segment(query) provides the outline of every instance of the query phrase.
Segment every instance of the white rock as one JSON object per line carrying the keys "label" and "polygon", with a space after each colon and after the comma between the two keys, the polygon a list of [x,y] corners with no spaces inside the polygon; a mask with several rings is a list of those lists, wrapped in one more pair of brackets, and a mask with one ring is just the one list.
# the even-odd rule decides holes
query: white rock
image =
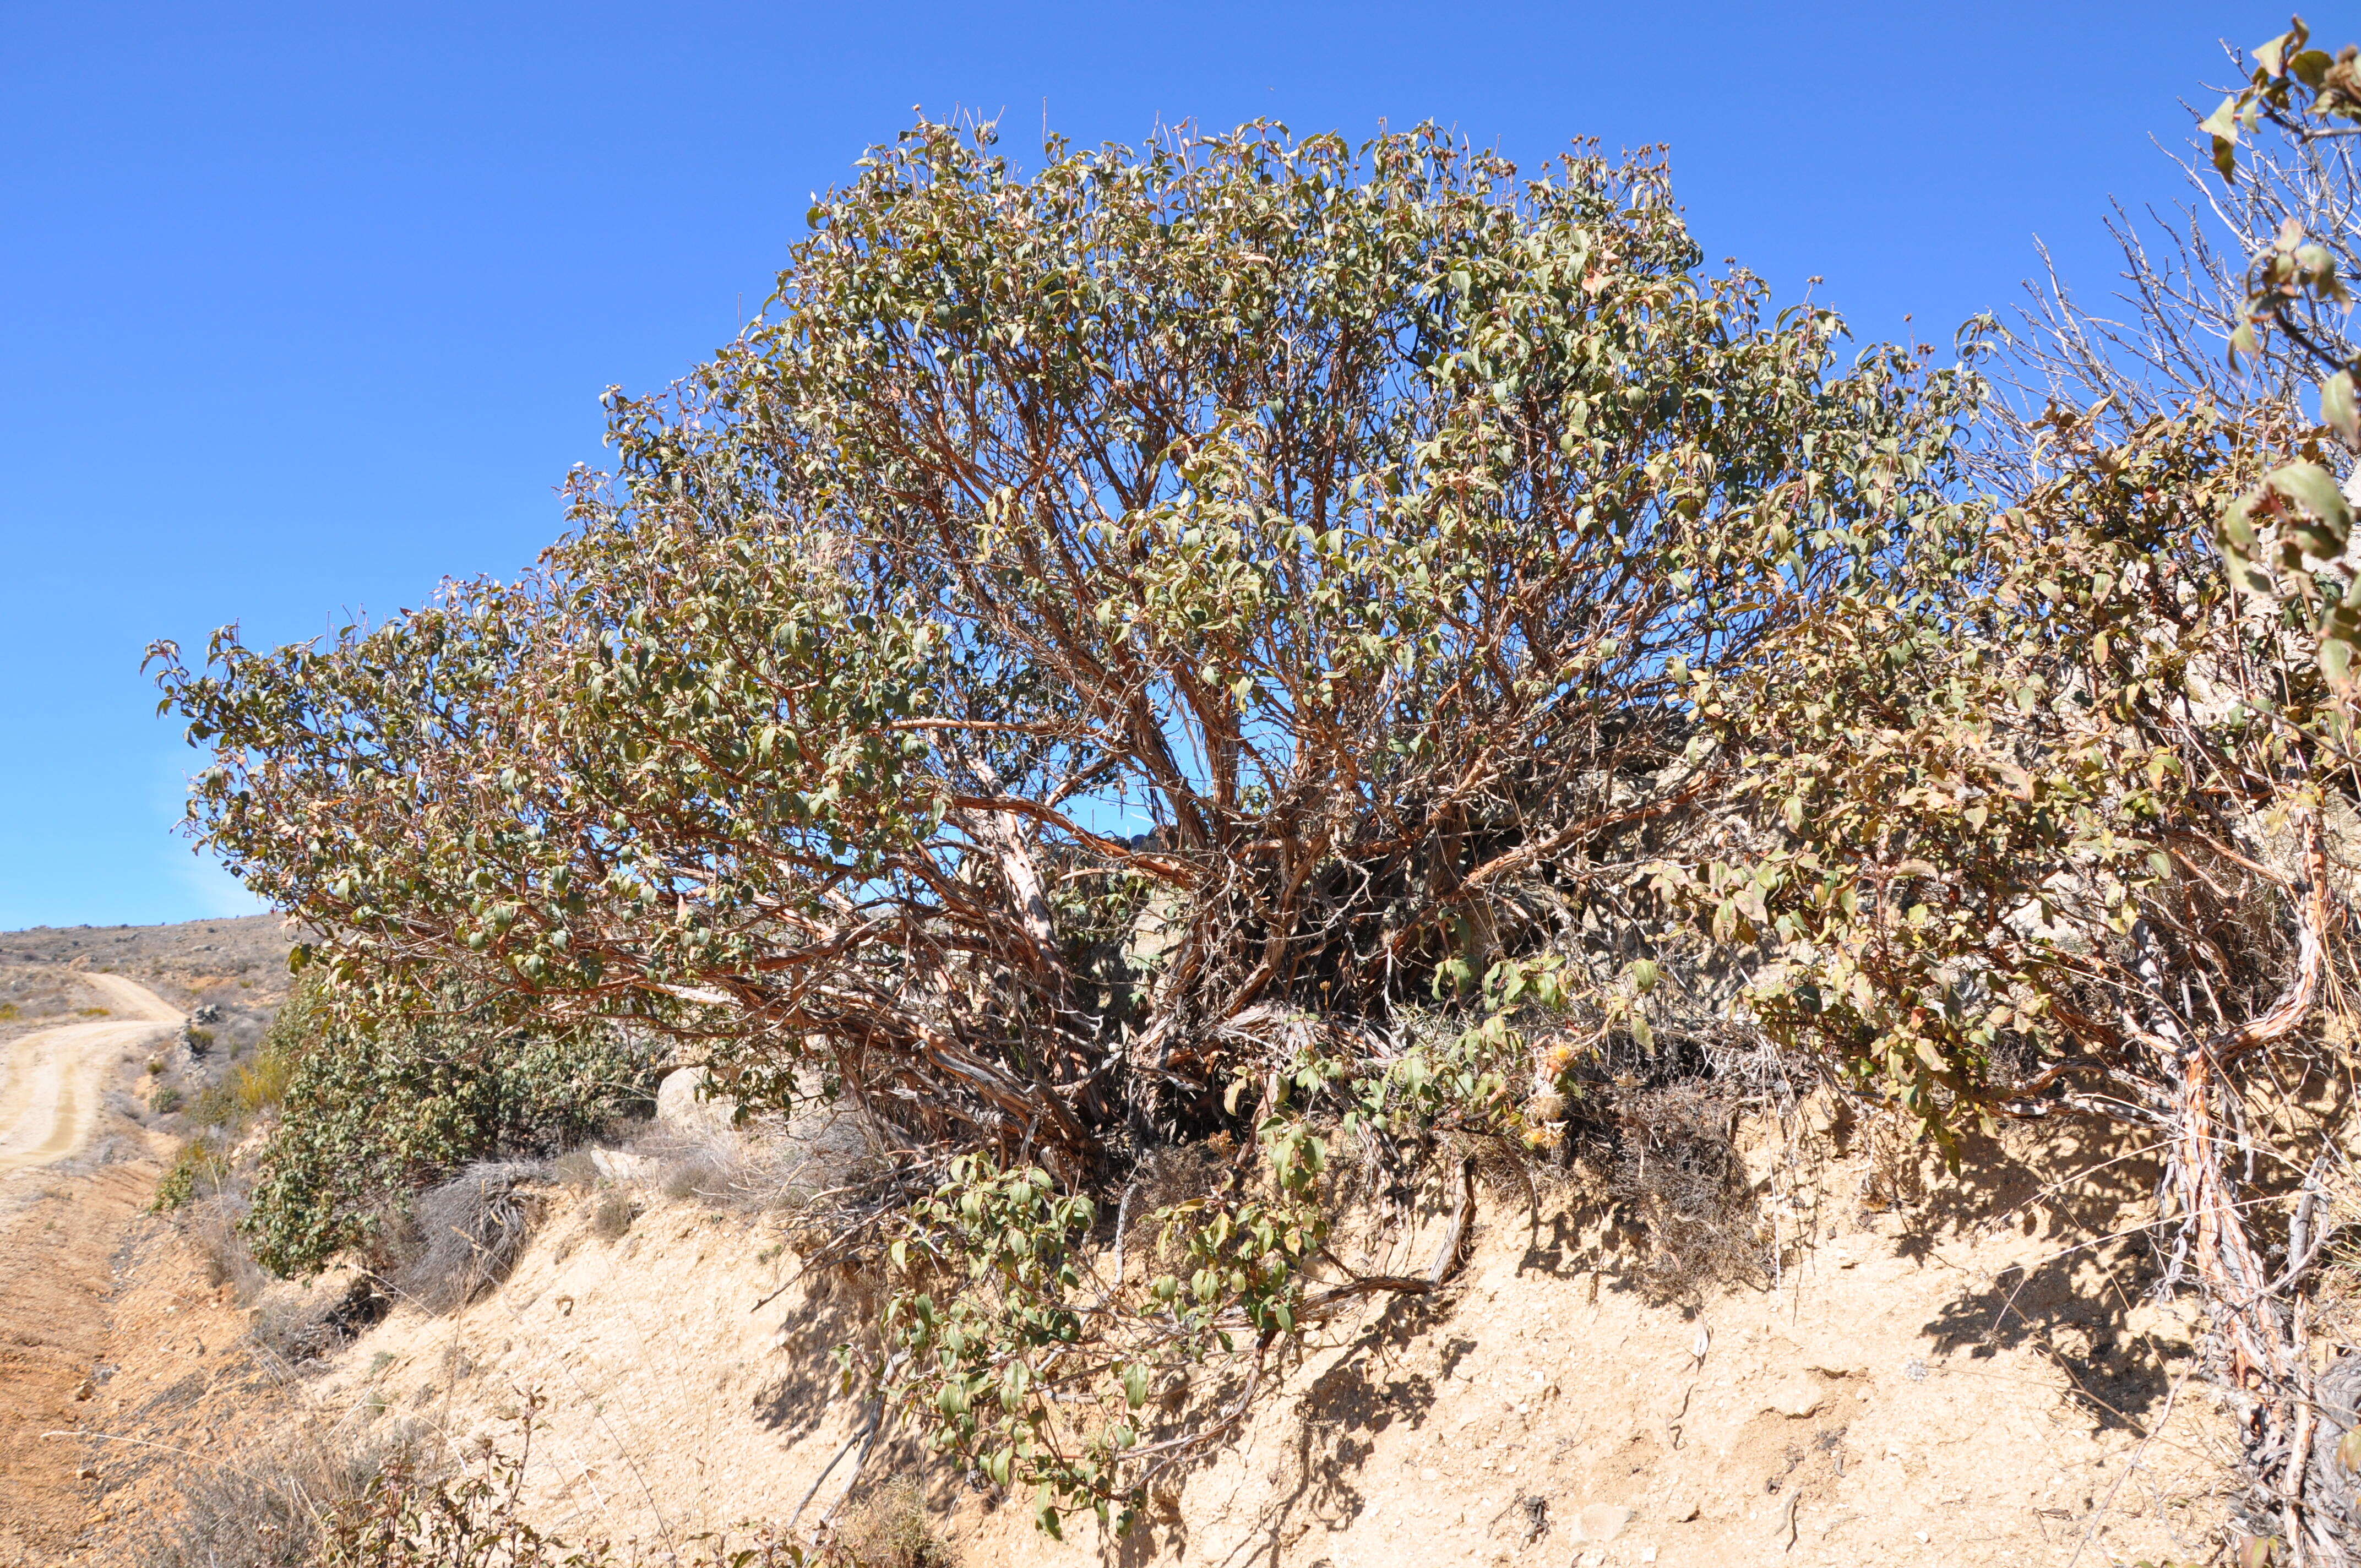
{"label": "white rock", "polygon": [[1633,1517],[1633,1510],[1627,1507],[1607,1504],[1587,1504],[1579,1509],[1575,1524],[1575,1540],[1580,1542],[1608,1542],[1617,1538]]}
{"label": "white rock", "polygon": [[1791,1419],[1806,1418],[1818,1410],[1825,1401],[1825,1395],[1817,1385],[1803,1377],[1795,1377],[1780,1384],[1766,1396],[1763,1409]]}
{"label": "white rock", "polygon": [[663,1078],[656,1093],[656,1119],[659,1124],[681,1132],[702,1133],[725,1129],[732,1125],[738,1103],[728,1096],[703,1097],[708,1080],[703,1068],[682,1068]]}

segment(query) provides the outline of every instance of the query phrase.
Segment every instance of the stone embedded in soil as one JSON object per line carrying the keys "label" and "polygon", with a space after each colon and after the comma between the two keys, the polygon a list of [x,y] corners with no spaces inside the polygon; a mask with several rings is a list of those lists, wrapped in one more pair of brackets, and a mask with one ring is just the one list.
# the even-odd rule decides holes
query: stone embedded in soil
{"label": "stone embedded in soil", "polygon": [[725,1129],[733,1124],[738,1102],[714,1092],[704,1068],[678,1068],[661,1080],[656,1096],[656,1118],[659,1124],[683,1133],[708,1133]]}
{"label": "stone embedded in soil", "polygon": [[1763,1409],[1792,1419],[1806,1418],[1817,1411],[1825,1402],[1825,1395],[1816,1385],[1804,1378],[1794,1378],[1776,1386],[1764,1399]]}
{"label": "stone embedded in soil", "polygon": [[1624,1506],[1606,1504],[1589,1504],[1580,1508],[1576,1523],[1576,1539],[1580,1541],[1604,1543],[1615,1540],[1633,1518],[1633,1509]]}

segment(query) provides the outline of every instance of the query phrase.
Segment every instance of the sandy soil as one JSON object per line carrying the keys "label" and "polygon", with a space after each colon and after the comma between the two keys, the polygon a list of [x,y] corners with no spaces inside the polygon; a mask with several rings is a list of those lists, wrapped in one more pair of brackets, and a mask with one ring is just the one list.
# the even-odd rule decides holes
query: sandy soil
{"label": "sandy soil", "polygon": [[[176,1142],[175,1119],[154,1109],[153,1091],[166,1083],[191,1098],[258,1039],[285,991],[287,935],[274,917],[147,927],[80,927],[0,933],[0,1568],[33,1568],[82,1560],[112,1515],[87,1455],[111,1376],[127,1356],[152,1365],[177,1342],[156,1327],[173,1323],[173,1312],[126,1316],[142,1243],[181,1242],[172,1227],[145,1212]],[[183,1007],[209,1006],[214,1042],[201,1057],[175,1042]],[[147,1291],[177,1288],[182,1277],[167,1269],[146,1278]],[[171,1253],[177,1268],[204,1272],[183,1243]],[[238,1343],[235,1332],[215,1336],[224,1346]],[[184,1467],[188,1455],[157,1452]]]}
{"label": "sandy soil", "polygon": [[[2087,1564],[2205,1560],[2218,1537],[2226,1423],[2189,1378],[2191,1322],[2142,1299],[2141,1256],[2127,1242],[2095,1242],[2143,1201],[2148,1174],[2117,1150],[2059,1146],[1995,1161],[1983,1184],[1896,1207],[1863,1202],[1875,1162],[1859,1150],[1806,1169],[1773,1157],[1771,1213],[1809,1245],[1771,1288],[1717,1290],[1689,1308],[1651,1304],[1634,1287],[1632,1240],[1579,1199],[1488,1192],[1470,1260],[1447,1300],[1397,1303],[1334,1328],[1294,1367],[1238,1442],[1161,1497],[1148,1528],[1117,1543],[1085,1523],[1063,1544],[906,1442],[873,1458],[863,1482],[913,1476],[966,1564],[1268,1564],[1275,1568],[1429,1568],[1439,1563],[1518,1565]],[[785,1519],[846,1442],[860,1412],[836,1393],[829,1353],[852,1328],[842,1306],[791,1290],[757,1310],[794,1265],[779,1220],[715,1212],[636,1188],[645,1210],[621,1239],[602,1239],[590,1221],[594,1195],[547,1189],[544,1220],[506,1286],[451,1316],[401,1307],[269,1402],[259,1401],[237,1311],[159,1232],[115,1310],[125,1359],[85,1423],[104,1507],[127,1523],[92,1561],[139,1562],[135,1517],[160,1496],[158,1453],[263,1454],[291,1424],[361,1447],[403,1433],[435,1443],[502,1431],[526,1389],[551,1401],[531,1474],[537,1516],[566,1530],[659,1542],[740,1519]],[[1400,1249],[1432,1246],[1433,1210]],[[837,1498],[842,1467],[820,1489],[813,1515]]]}
{"label": "sandy soil", "polygon": [[103,1101],[106,1085],[126,1080],[154,1046],[177,1029],[182,1015],[146,988],[118,975],[90,975],[82,982],[111,1017],[39,1030],[8,1044],[6,1077],[0,1080],[0,1563],[54,1563],[84,1526],[77,1445],[63,1440],[111,1339],[106,1302],[115,1284],[115,1254],[128,1225],[152,1195],[159,1170],[152,1144],[135,1128],[118,1126],[114,1151],[135,1158],[72,1170],[109,1117]]}
{"label": "sandy soil", "polygon": [[116,1251],[152,1196],[160,1167],[151,1159],[114,1164],[78,1178],[56,1179],[30,1170],[9,1179],[19,1185],[41,1179],[15,1212],[0,1218],[0,1565],[46,1568],[71,1558],[73,1548],[93,1521],[82,1445],[64,1435],[80,1425],[96,1376],[115,1352],[109,1301],[116,1286]]}
{"label": "sandy soil", "polygon": [[0,1174],[55,1163],[80,1149],[99,1114],[102,1083],[110,1072],[171,1035],[184,1016],[147,988],[117,974],[83,975],[82,982],[99,996],[106,1019],[57,1026],[23,1036],[8,1047],[5,1077],[0,1077]]}

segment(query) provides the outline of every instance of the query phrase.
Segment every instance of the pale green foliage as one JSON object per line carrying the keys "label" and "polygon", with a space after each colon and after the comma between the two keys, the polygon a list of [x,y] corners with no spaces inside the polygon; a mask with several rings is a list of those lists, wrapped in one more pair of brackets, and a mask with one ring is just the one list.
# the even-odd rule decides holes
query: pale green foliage
{"label": "pale green foliage", "polygon": [[2279,831],[2340,766],[2341,707],[2278,622],[2242,616],[2206,547],[2210,519],[2258,461],[2202,410],[2103,447],[2061,418],[2053,450],[2060,473],[2014,507],[1981,514],[1935,552],[1796,632],[1744,677],[1696,683],[1699,711],[1739,761],[1754,830],[1728,842],[1740,857],[1658,869],[1659,886],[1698,914],[1713,941],[1763,946],[1769,959],[1748,988],[1752,1014],[1775,1038],[1828,1055],[1861,1084],[1892,1092],[1933,1129],[2035,1102],[2054,1085],[2132,1106],[2152,1098],[2156,1037],[2219,1035],[2268,1006],[2273,965],[2257,963],[2248,900],[2258,894],[2231,846]]}
{"label": "pale green foliage", "polygon": [[[2339,258],[2349,258],[2356,236],[2348,232],[2309,233],[2302,216],[2290,213],[2246,270],[2244,313],[2230,338],[2230,358],[2262,356],[2279,342],[2325,376],[2318,388],[2319,431],[2294,440],[2283,430],[2265,438],[2270,444],[2296,446],[2292,457],[2221,510],[2218,541],[2234,583],[2266,606],[2291,616],[2316,642],[2322,668],[2341,692],[2355,686],[2354,653],[2361,644],[2361,612],[2353,592],[2361,562],[2348,558],[2355,509],[2329,467],[2331,439],[2349,453],[2361,450],[2361,400],[2355,388],[2361,359],[2346,338],[2345,322],[2354,302]],[[2228,96],[2199,127],[2209,135],[2213,161],[2225,181],[2238,184],[2240,151],[2266,124],[2300,155],[2314,142],[2361,135],[2361,48],[2348,44],[2335,55],[2309,47],[2309,27],[2297,16],[2289,32],[2256,48],[2249,85]],[[2347,166],[2339,162],[2328,181],[2314,181],[2309,216],[2341,217],[2334,198]],[[2267,159],[2253,178],[2266,185],[2280,168]]]}
{"label": "pale green foliage", "polygon": [[[1050,157],[1022,178],[979,136],[921,124],[820,203],[764,317],[668,399],[613,401],[620,478],[577,484],[578,530],[524,583],[454,585],[443,603],[320,647],[258,652],[217,637],[211,674],[167,664],[166,689],[218,751],[192,817],[254,888],[326,931],[342,982],[383,1013],[454,984],[542,1022],[619,1014],[708,1041],[734,1093],[778,1100],[798,1083],[873,1100],[928,1136],[1035,1150],[1068,1180],[1103,1158],[1107,1128],[1204,1126],[1244,1054],[1207,1033],[1267,1003],[1384,1017],[1442,969],[1472,977],[1546,934],[1527,888],[1547,864],[1576,866],[1669,807],[1670,783],[1630,790],[1682,751],[1686,672],[1742,667],[1825,593],[1875,574],[1943,498],[1949,449],[1979,384],[1882,347],[1839,365],[1835,318],[1805,309],[1767,321],[1758,280],[1705,276],[1658,165],[1573,156],[1534,182],[1433,132],[1290,141],[1275,128]],[[1121,961],[1131,911],[1163,910],[1169,937],[1152,970]],[[1164,826],[1147,844],[1110,829],[1122,811]]]}
{"label": "pale green foliage", "polygon": [[1264,1127],[1265,1171],[1244,1190],[1183,1201],[1152,1217],[1179,1267],[1155,1276],[1144,1290],[1098,1277],[1082,1251],[1096,1215],[1088,1199],[1063,1194],[1038,1167],[1004,1170],[986,1155],[957,1159],[944,1185],[899,1218],[886,1249],[894,1288],[882,1318],[886,1349],[880,1373],[887,1396],[947,1451],[1003,1488],[1035,1494],[1038,1523],[1055,1534],[1064,1516],[1085,1508],[1126,1528],[1151,1475],[1226,1432],[1235,1416],[1206,1430],[1156,1435],[1154,1426],[1170,1416],[1151,1402],[1196,1370],[1231,1355],[1241,1335],[1254,1345],[1257,1377],[1264,1351],[1297,1330],[1308,1275],[1328,1232],[1315,1190],[1325,1153],[1321,1140],[1293,1118],[1275,1118]]}

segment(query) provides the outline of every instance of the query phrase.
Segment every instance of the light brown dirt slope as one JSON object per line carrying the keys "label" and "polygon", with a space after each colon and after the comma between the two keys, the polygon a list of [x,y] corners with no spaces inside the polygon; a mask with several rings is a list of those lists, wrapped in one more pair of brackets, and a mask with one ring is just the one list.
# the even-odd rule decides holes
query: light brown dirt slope
{"label": "light brown dirt slope", "polygon": [[113,1255],[123,1228],[153,1190],[155,1166],[140,1159],[82,1170],[56,1170],[81,1154],[105,1115],[102,1091],[178,1025],[181,1015],[145,988],[115,974],[83,977],[108,1019],[58,1025],[5,1044],[5,1077],[0,1077],[0,1563],[53,1561],[84,1524],[74,1477],[78,1456],[71,1446],[43,1435],[72,1424],[77,1395],[107,1345],[106,1298],[114,1283]]}
{"label": "light brown dirt slope", "polygon": [[[274,917],[154,927],[83,927],[0,933],[0,1568],[79,1561],[107,1523],[88,1441],[63,1435],[90,1423],[115,1368],[127,1355],[152,1362],[161,1351],[153,1329],[128,1329],[117,1319],[131,1241],[159,1225],[143,1213],[175,1143],[179,1119],[157,1111],[152,1096],[162,1086],[191,1099],[258,1038],[285,991],[287,937]],[[173,1042],[183,1007],[211,1005],[214,1043],[202,1057]]]}
{"label": "light brown dirt slope", "polygon": [[[1690,1310],[1648,1304],[1635,1289],[1631,1242],[1583,1203],[1488,1193],[1469,1262],[1447,1301],[1400,1303],[1339,1327],[1297,1368],[1234,1448],[1163,1498],[1148,1529],[1115,1543],[1086,1524],[1065,1545],[906,1447],[872,1460],[866,1484],[909,1467],[967,1563],[1264,1564],[1366,1568],[1392,1564],[2092,1564],[2207,1557],[2219,1539],[2224,1430],[2213,1403],[2187,1380],[2189,1324],[2140,1300],[2139,1255],[2114,1234],[2147,1179],[2112,1148],[2052,1146],[1990,1166],[1997,1178],[1943,1201],[1885,1202],[1915,1183],[1860,1150],[1815,1164],[1770,1137],[1755,1154],[1772,1215],[1790,1243],[1809,1236],[1773,1288],[1721,1290]],[[282,1416],[360,1444],[399,1429],[456,1442],[499,1428],[528,1389],[552,1403],[531,1476],[543,1520],[566,1530],[655,1541],[744,1518],[786,1519],[846,1440],[858,1412],[831,1395],[828,1352],[850,1329],[838,1309],[791,1291],[756,1310],[792,1264],[776,1219],[745,1220],[639,1191],[646,1210],[620,1240],[599,1239],[588,1195],[551,1189],[547,1216],[506,1286],[452,1317],[398,1308],[295,1389]],[[139,1443],[256,1452],[269,1432],[238,1383],[237,1318],[164,1248],[125,1299],[122,1329],[161,1348],[123,1365],[92,1424]],[[155,1489],[154,1449],[93,1442],[93,1461],[124,1510]],[[814,1514],[837,1497],[842,1468],[820,1490]],[[1402,1249],[1432,1248],[1435,1216]]]}

